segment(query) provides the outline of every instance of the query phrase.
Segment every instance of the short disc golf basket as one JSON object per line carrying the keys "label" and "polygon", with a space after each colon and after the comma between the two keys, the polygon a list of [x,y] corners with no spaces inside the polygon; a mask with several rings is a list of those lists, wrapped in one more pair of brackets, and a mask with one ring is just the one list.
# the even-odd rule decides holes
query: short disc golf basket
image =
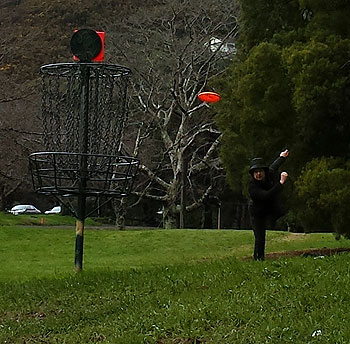
{"label": "short disc golf basket", "polygon": [[[127,88],[131,72],[127,67],[102,63],[84,62],[77,63],[64,63],[45,65],[41,67],[40,71],[42,83],[42,114],[44,141],[47,151],[32,153],[29,158],[33,182],[35,191],[41,194],[53,196],[76,217],[75,270],[79,272],[82,268],[83,256],[83,244],[84,222],[87,217],[107,203],[112,198],[121,198],[130,194],[140,161],[132,157],[126,156],[121,152],[124,126],[127,120]],[[95,202],[90,212],[86,212],[86,203],[88,198],[93,198]]]}

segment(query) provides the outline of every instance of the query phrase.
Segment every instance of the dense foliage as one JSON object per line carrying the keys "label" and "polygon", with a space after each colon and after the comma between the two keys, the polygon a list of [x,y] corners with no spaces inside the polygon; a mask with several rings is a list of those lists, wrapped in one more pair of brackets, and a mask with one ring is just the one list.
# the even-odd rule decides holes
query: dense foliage
{"label": "dense foliage", "polygon": [[350,214],[348,210],[350,205],[350,162],[339,158],[323,158],[319,159],[315,159],[308,163],[295,184],[297,196],[300,201],[297,208],[300,220],[306,229],[313,230],[321,230],[328,231],[332,229],[338,233],[343,235],[349,238],[349,231],[347,227],[350,222]]}
{"label": "dense foliage", "polygon": [[[291,152],[287,167],[292,180],[296,180],[307,162],[315,158],[335,156],[348,159],[350,155],[348,140],[350,133],[350,122],[348,114],[350,109],[349,56],[350,47],[349,28],[346,17],[350,15],[350,4],[344,1],[320,1],[316,0],[304,1],[295,0],[287,2],[276,0],[270,2],[241,0],[240,39],[238,56],[224,77],[216,85],[225,100],[217,106],[218,112],[217,121],[224,134],[222,144],[221,155],[227,170],[229,182],[237,190],[242,190],[242,177],[250,159],[255,156],[261,156],[272,160],[284,147],[288,147]],[[310,192],[309,198],[318,197]]]}

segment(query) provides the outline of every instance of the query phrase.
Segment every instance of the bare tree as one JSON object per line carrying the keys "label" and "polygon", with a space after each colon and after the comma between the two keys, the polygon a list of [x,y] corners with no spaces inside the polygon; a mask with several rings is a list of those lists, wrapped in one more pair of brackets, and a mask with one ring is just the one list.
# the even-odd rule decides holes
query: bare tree
{"label": "bare tree", "polygon": [[161,202],[163,206],[164,226],[170,228],[177,226],[178,213],[192,210],[201,205],[206,198],[215,193],[215,182],[223,176],[221,164],[217,151],[221,134],[216,128],[213,119],[213,111],[208,104],[199,102],[197,96],[199,92],[208,89],[211,78],[223,72],[227,65],[234,56],[234,42],[237,32],[237,6],[229,1],[219,1],[214,3],[208,0],[186,1],[166,1],[152,9],[151,13],[135,13],[118,28],[108,27],[109,32],[119,32],[118,40],[115,36],[111,39],[115,49],[114,58],[132,68],[134,73],[132,84],[132,100],[130,112],[130,126],[124,141],[129,141],[128,147],[132,147],[132,154],[140,158],[142,163],[140,169],[145,178],[140,178],[135,192],[141,198],[146,197]]}

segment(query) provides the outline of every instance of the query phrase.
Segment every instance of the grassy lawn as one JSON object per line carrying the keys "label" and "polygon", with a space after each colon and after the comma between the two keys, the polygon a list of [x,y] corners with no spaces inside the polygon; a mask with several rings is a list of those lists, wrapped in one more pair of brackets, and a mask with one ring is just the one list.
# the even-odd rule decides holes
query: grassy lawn
{"label": "grassy lawn", "polygon": [[[5,212],[0,212],[0,226],[13,226],[20,225],[22,226],[27,225],[31,226],[35,225],[60,226],[75,226],[75,220],[72,216],[54,215],[56,214],[51,215],[39,214],[38,215],[34,214],[30,215],[28,214],[15,216],[15,215]],[[92,218],[88,218],[86,221],[86,225],[95,226],[100,224]]]}
{"label": "grassy lawn", "polygon": [[[350,343],[350,330],[348,324],[350,320],[350,254],[345,254],[329,257],[287,258],[262,262],[242,261],[242,257],[251,256],[253,236],[251,231],[205,230],[136,230],[118,231],[88,228],[85,233],[84,256],[84,271],[78,275],[73,272],[75,230],[73,225],[65,227],[4,225],[0,227],[0,343],[157,343],[161,344],[216,343]],[[287,251],[292,249],[350,247],[350,240],[335,241],[332,234],[295,234],[284,232],[268,232],[267,252]]]}
{"label": "grassy lawn", "polygon": [[349,321],[350,291],[350,256],[345,254],[321,259],[298,258],[261,262],[242,262],[233,258],[195,264],[180,264],[132,270],[101,272],[90,272],[59,279],[36,279],[22,283],[0,283],[0,318],[1,322],[0,342],[9,343],[206,343],[350,343]]}
{"label": "grassy lawn", "polygon": [[[86,228],[84,238],[84,270],[88,271],[103,270],[115,271],[133,268],[142,268],[156,266],[172,265],[182,263],[196,263],[208,260],[236,257],[251,256],[254,241],[252,231],[208,230],[133,230],[121,231]],[[61,277],[66,275],[73,274],[74,260],[75,230],[74,226],[61,227],[19,226],[0,226],[0,260],[7,263],[0,265],[0,281],[18,280],[22,281],[33,278],[44,278]],[[350,247],[350,241],[346,240],[335,241],[332,234],[294,234],[286,232],[267,232],[267,252],[274,252],[307,248],[338,247]]]}

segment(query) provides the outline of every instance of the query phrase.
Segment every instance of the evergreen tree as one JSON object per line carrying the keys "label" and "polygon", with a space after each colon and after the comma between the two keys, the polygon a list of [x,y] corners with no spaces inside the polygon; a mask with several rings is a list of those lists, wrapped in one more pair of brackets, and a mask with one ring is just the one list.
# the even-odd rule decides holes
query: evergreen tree
{"label": "evergreen tree", "polygon": [[296,180],[306,163],[314,158],[335,156],[349,158],[350,152],[348,140],[350,133],[349,105],[350,85],[349,86],[350,47],[348,18],[350,14],[350,3],[345,1],[299,0],[283,1],[279,0],[265,1],[241,0],[240,33],[237,58],[222,78],[215,83],[216,89],[222,93],[223,101],[217,105],[217,122],[223,133],[221,155],[228,174],[228,179],[233,188],[242,190],[246,182],[246,171],[250,158],[259,155],[271,160],[285,146],[291,150],[291,158],[287,167],[291,174],[292,180]]}

